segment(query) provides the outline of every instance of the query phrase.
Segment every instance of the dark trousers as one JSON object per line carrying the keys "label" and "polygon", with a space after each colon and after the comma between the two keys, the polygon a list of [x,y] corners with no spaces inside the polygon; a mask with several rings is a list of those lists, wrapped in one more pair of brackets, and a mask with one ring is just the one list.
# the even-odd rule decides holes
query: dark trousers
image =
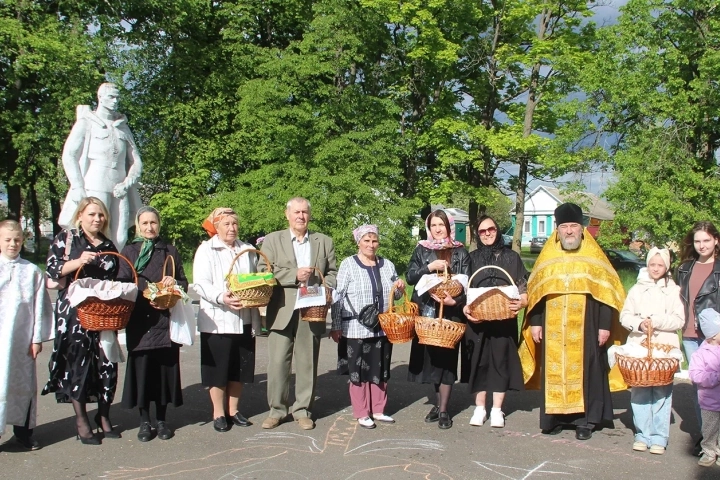
{"label": "dark trousers", "polygon": [[29,428],[30,420],[30,413],[32,409],[32,402],[29,407],[27,412],[25,424],[23,426],[19,426],[13,425],[13,432],[16,438],[21,438],[28,439],[32,437],[33,433],[33,429]]}

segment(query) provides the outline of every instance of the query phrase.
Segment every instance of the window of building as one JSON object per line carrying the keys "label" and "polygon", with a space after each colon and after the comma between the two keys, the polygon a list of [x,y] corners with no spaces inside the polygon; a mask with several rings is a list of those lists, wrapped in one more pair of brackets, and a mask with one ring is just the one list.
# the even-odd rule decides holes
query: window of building
{"label": "window of building", "polygon": [[543,236],[547,235],[546,234],[545,227],[545,221],[543,220],[539,220],[538,225],[538,235]]}
{"label": "window of building", "polygon": [[525,220],[524,223],[524,233],[530,234],[531,232],[531,221],[529,220]]}

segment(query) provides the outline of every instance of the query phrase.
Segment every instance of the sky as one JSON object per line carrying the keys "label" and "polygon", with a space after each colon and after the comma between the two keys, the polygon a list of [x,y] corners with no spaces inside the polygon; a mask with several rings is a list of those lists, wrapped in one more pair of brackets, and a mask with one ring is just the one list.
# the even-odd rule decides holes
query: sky
{"label": "sky", "polygon": [[[528,186],[528,190],[531,191],[539,185],[546,185],[557,186],[558,182],[562,183],[576,181],[582,182],[586,187],[587,191],[601,196],[606,189],[613,178],[613,172],[598,168],[596,171],[580,175],[572,174],[561,177],[554,182],[549,182],[537,180],[531,181]],[[629,0],[600,0],[604,5],[594,7],[596,13],[591,19],[599,26],[605,26],[615,24],[620,14],[620,8],[626,4]],[[510,174],[517,174],[517,165],[513,169],[509,169]]]}

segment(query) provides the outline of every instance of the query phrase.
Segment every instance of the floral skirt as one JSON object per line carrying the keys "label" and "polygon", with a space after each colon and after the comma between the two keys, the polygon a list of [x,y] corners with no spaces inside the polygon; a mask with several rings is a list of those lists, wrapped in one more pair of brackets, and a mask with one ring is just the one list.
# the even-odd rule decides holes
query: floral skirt
{"label": "floral skirt", "polygon": [[377,385],[388,381],[390,377],[390,371],[392,351],[392,343],[384,336],[371,338],[355,339],[341,338],[338,344],[338,374],[350,375],[350,381],[355,384],[369,382]]}

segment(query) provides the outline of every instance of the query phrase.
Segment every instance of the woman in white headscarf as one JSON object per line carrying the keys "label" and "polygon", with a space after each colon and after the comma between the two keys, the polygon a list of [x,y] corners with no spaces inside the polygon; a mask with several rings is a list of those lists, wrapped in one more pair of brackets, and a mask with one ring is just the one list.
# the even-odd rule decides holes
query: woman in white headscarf
{"label": "woman in white headscarf", "polygon": [[341,299],[332,306],[332,327],[329,336],[339,343],[338,371],[350,375],[349,391],[354,416],[362,428],[375,429],[375,421],[394,424],[394,420],[383,411],[387,401],[387,382],[390,376],[392,345],[379,325],[373,329],[367,328],[358,321],[358,314],[365,306],[377,302],[380,312],[386,311],[390,294],[394,286],[396,299],[404,293],[405,283],[398,278],[394,263],[375,254],[380,246],[378,228],[374,225],[363,225],[352,232],[358,247],[358,254],[345,259],[339,267],[337,281],[337,292]]}
{"label": "woman in white headscarf", "polygon": [[[683,327],[685,320],[684,306],[680,298],[680,287],[669,277],[670,254],[667,249],[652,248],[647,255],[647,268],[640,269],[637,282],[630,290],[620,315],[621,324],[630,331],[627,343],[641,343],[647,336],[648,329],[652,328],[651,343],[656,344],[665,344],[679,348],[678,330]],[[664,386],[648,387],[633,387],[631,391],[631,403],[636,430],[635,441],[632,448],[636,451],[649,451],[654,454],[663,454],[667,446],[669,434],[672,398],[672,384]]]}

